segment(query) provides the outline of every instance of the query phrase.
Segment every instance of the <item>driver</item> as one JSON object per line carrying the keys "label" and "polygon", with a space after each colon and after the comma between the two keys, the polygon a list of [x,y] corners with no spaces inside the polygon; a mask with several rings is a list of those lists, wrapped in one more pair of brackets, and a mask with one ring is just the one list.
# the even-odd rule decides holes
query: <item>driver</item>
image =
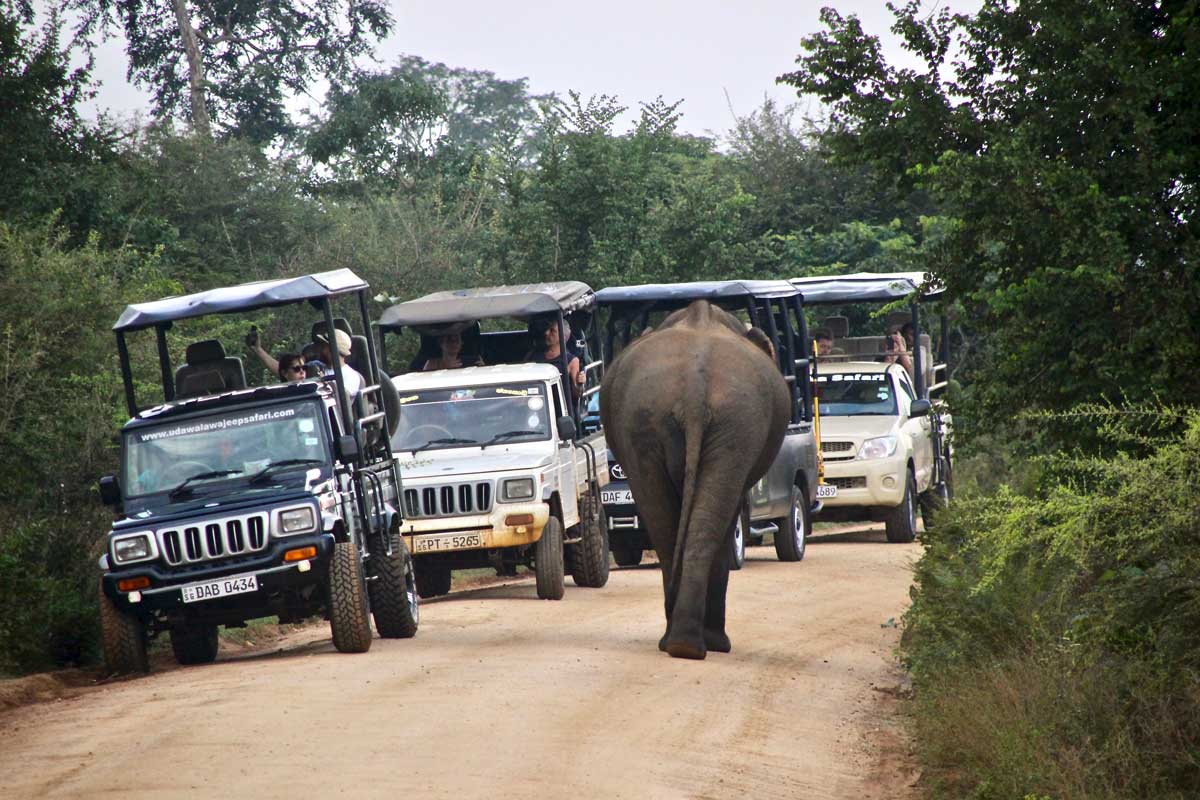
{"label": "driver", "polygon": [[[557,367],[571,388],[573,396],[577,399],[582,395],[587,375],[581,369],[580,359],[568,350],[566,354],[566,366],[564,371],[558,321],[558,316],[548,315],[532,319],[529,324],[529,330],[535,346],[526,354],[524,361],[534,363],[548,363]],[[570,340],[570,327],[564,319],[563,326],[567,339]]]}

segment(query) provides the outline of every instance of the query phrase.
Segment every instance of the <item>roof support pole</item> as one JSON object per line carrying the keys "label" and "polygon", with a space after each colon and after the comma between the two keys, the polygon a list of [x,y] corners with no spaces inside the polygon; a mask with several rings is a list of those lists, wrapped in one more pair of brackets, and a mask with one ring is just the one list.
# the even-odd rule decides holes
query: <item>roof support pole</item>
{"label": "roof support pole", "polygon": [[175,399],[176,391],[169,352],[166,337],[167,324],[155,325],[156,341],[165,401],[169,402]]}
{"label": "roof support pole", "polygon": [[124,332],[118,331],[116,335],[120,365],[129,414],[131,418],[137,416],[138,409],[136,401],[134,384],[132,377],[129,354]]}
{"label": "roof support pole", "polygon": [[915,383],[918,397],[922,399],[928,399],[928,388],[926,384],[920,343],[919,304],[915,299],[911,304],[911,308],[913,332],[912,359]]}

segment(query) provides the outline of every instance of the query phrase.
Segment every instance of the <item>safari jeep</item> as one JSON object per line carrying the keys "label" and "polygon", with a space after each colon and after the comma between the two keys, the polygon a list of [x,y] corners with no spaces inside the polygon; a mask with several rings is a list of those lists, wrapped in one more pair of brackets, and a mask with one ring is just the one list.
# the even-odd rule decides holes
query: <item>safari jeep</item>
{"label": "safari jeep", "polygon": [[[526,330],[481,331],[481,321],[541,318],[559,326],[561,341],[569,341],[566,317],[572,316],[580,330],[585,330],[595,296],[584,283],[563,283],[443,292],[391,307],[382,315],[380,326],[386,334],[412,328],[423,340],[409,372],[393,379],[401,412],[392,443],[405,482],[403,535],[415,559],[418,591],[427,598],[450,591],[453,570],[493,566],[499,574],[514,574],[519,565],[533,568],[539,598],[562,599],[565,574],[569,570],[577,586],[600,587],[609,579],[608,543],[599,491],[608,478],[603,432],[594,424],[584,433],[585,394],[571,388],[556,364],[520,363],[532,344]],[[432,344],[448,330],[464,342],[463,362],[490,365],[422,371]],[[598,383],[600,362],[587,359],[585,347],[572,341],[562,352],[578,358],[586,381]]]}
{"label": "safari jeep", "polygon": [[[629,342],[670,313],[702,298],[736,315],[745,322],[759,327],[770,339],[776,355],[777,364],[790,389],[792,414],[783,444],[767,474],[753,488],[735,522],[730,541],[732,551],[731,568],[739,569],[744,561],[746,540],[753,537],[761,541],[764,534],[773,533],[777,557],[782,561],[803,560],[814,511],[819,510],[821,485],[815,431],[810,359],[807,354],[808,337],[800,293],[786,281],[733,280],[602,288],[596,296],[607,319],[605,326],[605,352],[610,360]],[[650,544],[619,465],[610,464],[611,476],[620,482],[610,485],[604,496],[614,559],[621,565],[637,564]]]}
{"label": "safari jeep", "polygon": [[[212,313],[225,314],[309,301],[323,311],[323,332],[349,326],[332,318],[331,299],[344,296],[358,299],[365,331],[367,285],[350,271],[341,271],[252,284],[128,306],[115,326],[130,419],[122,428],[120,473],[100,479],[101,499],[119,510],[100,562],[100,610],[104,653],[114,672],[147,671],[146,640],[168,631],[176,659],[184,665],[211,662],[218,653],[218,625],[240,626],[250,619],[276,614],[283,622],[323,613],[330,621],[334,645],[342,652],[363,652],[371,646],[370,614],[381,637],[407,638],[416,634],[419,614],[412,561],[400,535],[399,478],[390,449],[388,403],[370,342],[360,338],[359,367],[367,384],[356,399],[348,396],[340,370],[327,379],[322,364],[313,377],[293,383],[248,388],[240,359],[226,356],[219,340],[205,340],[186,347],[186,362],[173,371],[166,335],[175,322]],[[138,406],[126,336],[148,328],[156,330],[164,401],[150,407]],[[334,368],[341,359],[334,347]]]}
{"label": "safari jeep", "polygon": [[929,400],[919,399],[906,369],[898,364],[867,362],[847,362],[824,367],[817,380],[821,398],[822,447],[824,455],[826,482],[838,488],[836,496],[825,500],[821,519],[836,520],[866,519],[885,522],[888,542],[911,542],[915,538],[917,505],[932,509],[931,502],[948,500],[948,484],[937,482],[937,444],[932,421],[933,410]]}
{"label": "safari jeep", "polygon": [[[855,520],[885,521],[888,542],[912,542],[916,534],[916,512],[919,506],[928,526],[932,513],[950,501],[952,495],[951,418],[939,395],[949,383],[948,334],[945,314],[941,314],[941,359],[934,359],[931,338],[921,327],[921,308],[925,301],[935,300],[946,288],[920,272],[874,273],[798,278],[791,281],[804,295],[806,308],[825,307],[836,313],[863,304],[907,304],[909,309],[892,312],[886,319],[887,331],[870,332],[873,318],[859,324],[865,329],[851,332],[848,314],[834,313],[821,320],[832,339],[832,351],[820,357],[818,383],[822,450],[828,488],[819,520]],[[884,332],[911,325],[913,344],[890,350]],[[901,358],[907,359],[912,371],[899,364]]]}

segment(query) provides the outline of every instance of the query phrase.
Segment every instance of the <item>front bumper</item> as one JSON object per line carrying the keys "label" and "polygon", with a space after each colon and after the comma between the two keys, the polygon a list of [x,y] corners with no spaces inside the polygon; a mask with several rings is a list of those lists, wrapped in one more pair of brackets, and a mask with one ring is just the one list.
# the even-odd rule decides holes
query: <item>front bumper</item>
{"label": "front bumper", "polygon": [[824,508],[863,507],[894,507],[900,505],[904,497],[907,460],[903,453],[889,458],[877,459],[857,459],[841,461],[825,460],[825,482],[836,485],[839,489],[836,497],[823,499]]}
{"label": "front bumper", "polygon": [[[540,500],[523,502],[496,502],[487,514],[424,518],[407,518],[401,527],[408,549],[416,556],[427,553],[493,549],[526,546],[537,542],[549,518],[549,506]],[[522,525],[509,525],[506,521],[510,516],[532,514],[533,522]],[[477,533],[479,544],[459,544],[455,539],[456,535],[464,540]],[[428,549],[422,538],[439,536],[437,548]]]}
{"label": "front bumper", "polygon": [[[181,568],[172,568],[158,561],[132,565],[104,572],[101,580],[102,590],[122,611],[143,615],[153,612],[186,609],[206,612],[265,609],[272,595],[284,590],[301,588],[323,581],[328,571],[328,563],[335,543],[332,533],[315,533],[272,540],[265,550],[250,557],[224,560]],[[260,587],[255,591],[192,603],[183,603],[181,587],[187,585],[254,573]],[[116,587],[119,580],[144,576],[150,580],[150,586],[135,592],[122,592]],[[304,561],[283,562],[284,553],[289,550],[312,546],[318,551],[315,557]]]}

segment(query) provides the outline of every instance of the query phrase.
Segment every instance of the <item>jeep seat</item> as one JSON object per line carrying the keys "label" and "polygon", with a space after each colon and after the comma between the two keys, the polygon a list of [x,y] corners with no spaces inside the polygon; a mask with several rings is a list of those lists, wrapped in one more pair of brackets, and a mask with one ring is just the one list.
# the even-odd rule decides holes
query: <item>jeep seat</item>
{"label": "jeep seat", "polygon": [[193,398],[220,392],[228,387],[220,371],[213,369],[187,373],[177,383],[177,396],[181,399]]}
{"label": "jeep seat", "polygon": [[[186,362],[176,370],[175,379],[178,394],[185,395],[184,386],[190,387],[191,391],[187,396],[194,396],[224,389],[244,389],[246,384],[243,366],[240,358],[226,356],[223,346],[216,340],[205,340],[188,345],[186,352]],[[210,377],[202,379],[188,380],[191,376],[214,371],[221,380],[220,386]],[[198,392],[199,387],[213,387]]]}

